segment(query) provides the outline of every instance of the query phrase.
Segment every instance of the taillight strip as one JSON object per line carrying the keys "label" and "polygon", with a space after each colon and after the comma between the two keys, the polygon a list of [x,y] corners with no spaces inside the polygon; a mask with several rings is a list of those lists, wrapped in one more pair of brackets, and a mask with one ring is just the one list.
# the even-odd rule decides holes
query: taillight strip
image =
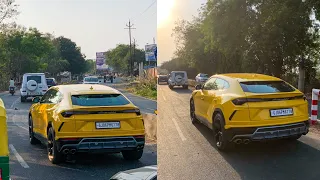
{"label": "taillight strip", "polygon": [[73,115],[78,115],[95,114],[111,114],[132,113],[136,113],[137,115],[141,115],[141,113],[139,109],[128,109],[126,110],[110,111],[66,111],[61,113],[62,116],[65,117],[71,117]]}
{"label": "taillight strip", "polygon": [[[287,100],[302,99],[306,100],[305,96],[296,96],[292,97],[278,98],[242,98],[234,99],[232,100],[233,104],[238,105],[242,105],[248,102],[258,102],[275,101],[282,101]],[[311,102],[314,103],[316,102]]]}

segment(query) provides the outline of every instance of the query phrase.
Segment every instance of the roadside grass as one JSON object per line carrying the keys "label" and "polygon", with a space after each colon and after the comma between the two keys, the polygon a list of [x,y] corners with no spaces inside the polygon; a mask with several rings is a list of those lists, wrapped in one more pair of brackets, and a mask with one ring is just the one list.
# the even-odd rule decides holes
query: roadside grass
{"label": "roadside grass", "polygon": [[157,98],[157,88],[156,80],[154,79],[139,79],[141,80],[131,83],[126,89],[127,91],[135,94],[144,97],[154,100],[158,99]]}

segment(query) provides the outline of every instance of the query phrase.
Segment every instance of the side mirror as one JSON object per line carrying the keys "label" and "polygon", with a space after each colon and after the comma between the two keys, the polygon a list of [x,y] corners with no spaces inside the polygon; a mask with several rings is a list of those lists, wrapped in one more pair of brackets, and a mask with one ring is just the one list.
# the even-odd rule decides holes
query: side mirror
{"label": "side mirror", "polygon": [[198,90],[202,89],[202,85],[201,84],[197,84],[195,87],[196,90]]}
{"label": "side mirror", "polygon": [[157,110],[156,110],[154,112],[157,116]]}
{"label": "side mirror", "polygon": [[39,97],[34,97],[32,100],[33,103],[37,103],[40,102],[41,98]]}

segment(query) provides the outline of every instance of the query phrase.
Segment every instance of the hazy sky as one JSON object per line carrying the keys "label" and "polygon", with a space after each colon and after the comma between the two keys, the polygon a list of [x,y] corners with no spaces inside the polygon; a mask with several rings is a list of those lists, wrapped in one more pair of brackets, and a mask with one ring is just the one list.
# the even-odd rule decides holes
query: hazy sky
{"label": "hazy sky", "polygon": [[[167,10],[164,10],[169,8],[170,10],[170,12],[169,10],[170,15],[168,19],[162,23],[158,24],[158,64],[161,64],[162,62],[170,60],[175,50],[174,38],[171,36],[172,32],[173,27],[174,29],[175,22],[179,19],[191,20],[193,16],[198,14],[198,9],[202,6],[200,5],[207,2],[207,0],[158,0],[158,20],[162,12],[161,11],[167,12]],[[170,6],[168,6],[169,2],[173,2],[173,6],[171,9],[170,8]]]}
{"label": "hazy sky", "polygon": [[132,31],[132,35],[136,40],[139,48],[144,48],[145,43],[153,43],[153,38],[157,36],[157,3],[154,3],[146,12],[146,9],[156,0],[16,0],[16,3],[20,5],[19,9],[20,14],[15,21],[19,24],[28,27],[35,27],[41,31],[52,33],[56,36],[64,36],[70,39],[80,46],[83,53],[89,58],[95,58],[95,53],[101,51],[105,51],[112,48],[115,48],[118,43],[129,43],[129,37],[128,30],[124,29],[130,17],[136,29]]}

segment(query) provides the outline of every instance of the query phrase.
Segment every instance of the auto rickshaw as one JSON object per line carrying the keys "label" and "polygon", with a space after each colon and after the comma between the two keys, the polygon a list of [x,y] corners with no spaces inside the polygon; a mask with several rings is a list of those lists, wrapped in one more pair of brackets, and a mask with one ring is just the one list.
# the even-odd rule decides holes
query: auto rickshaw
{"label": "auto rickshaw", "polygon": [[7,121],[6,114],[6,110],[3,102],[1,98],[0,100],[0,180],[9,180],[9,156],[8,141],[7,124],[6,119]]}

